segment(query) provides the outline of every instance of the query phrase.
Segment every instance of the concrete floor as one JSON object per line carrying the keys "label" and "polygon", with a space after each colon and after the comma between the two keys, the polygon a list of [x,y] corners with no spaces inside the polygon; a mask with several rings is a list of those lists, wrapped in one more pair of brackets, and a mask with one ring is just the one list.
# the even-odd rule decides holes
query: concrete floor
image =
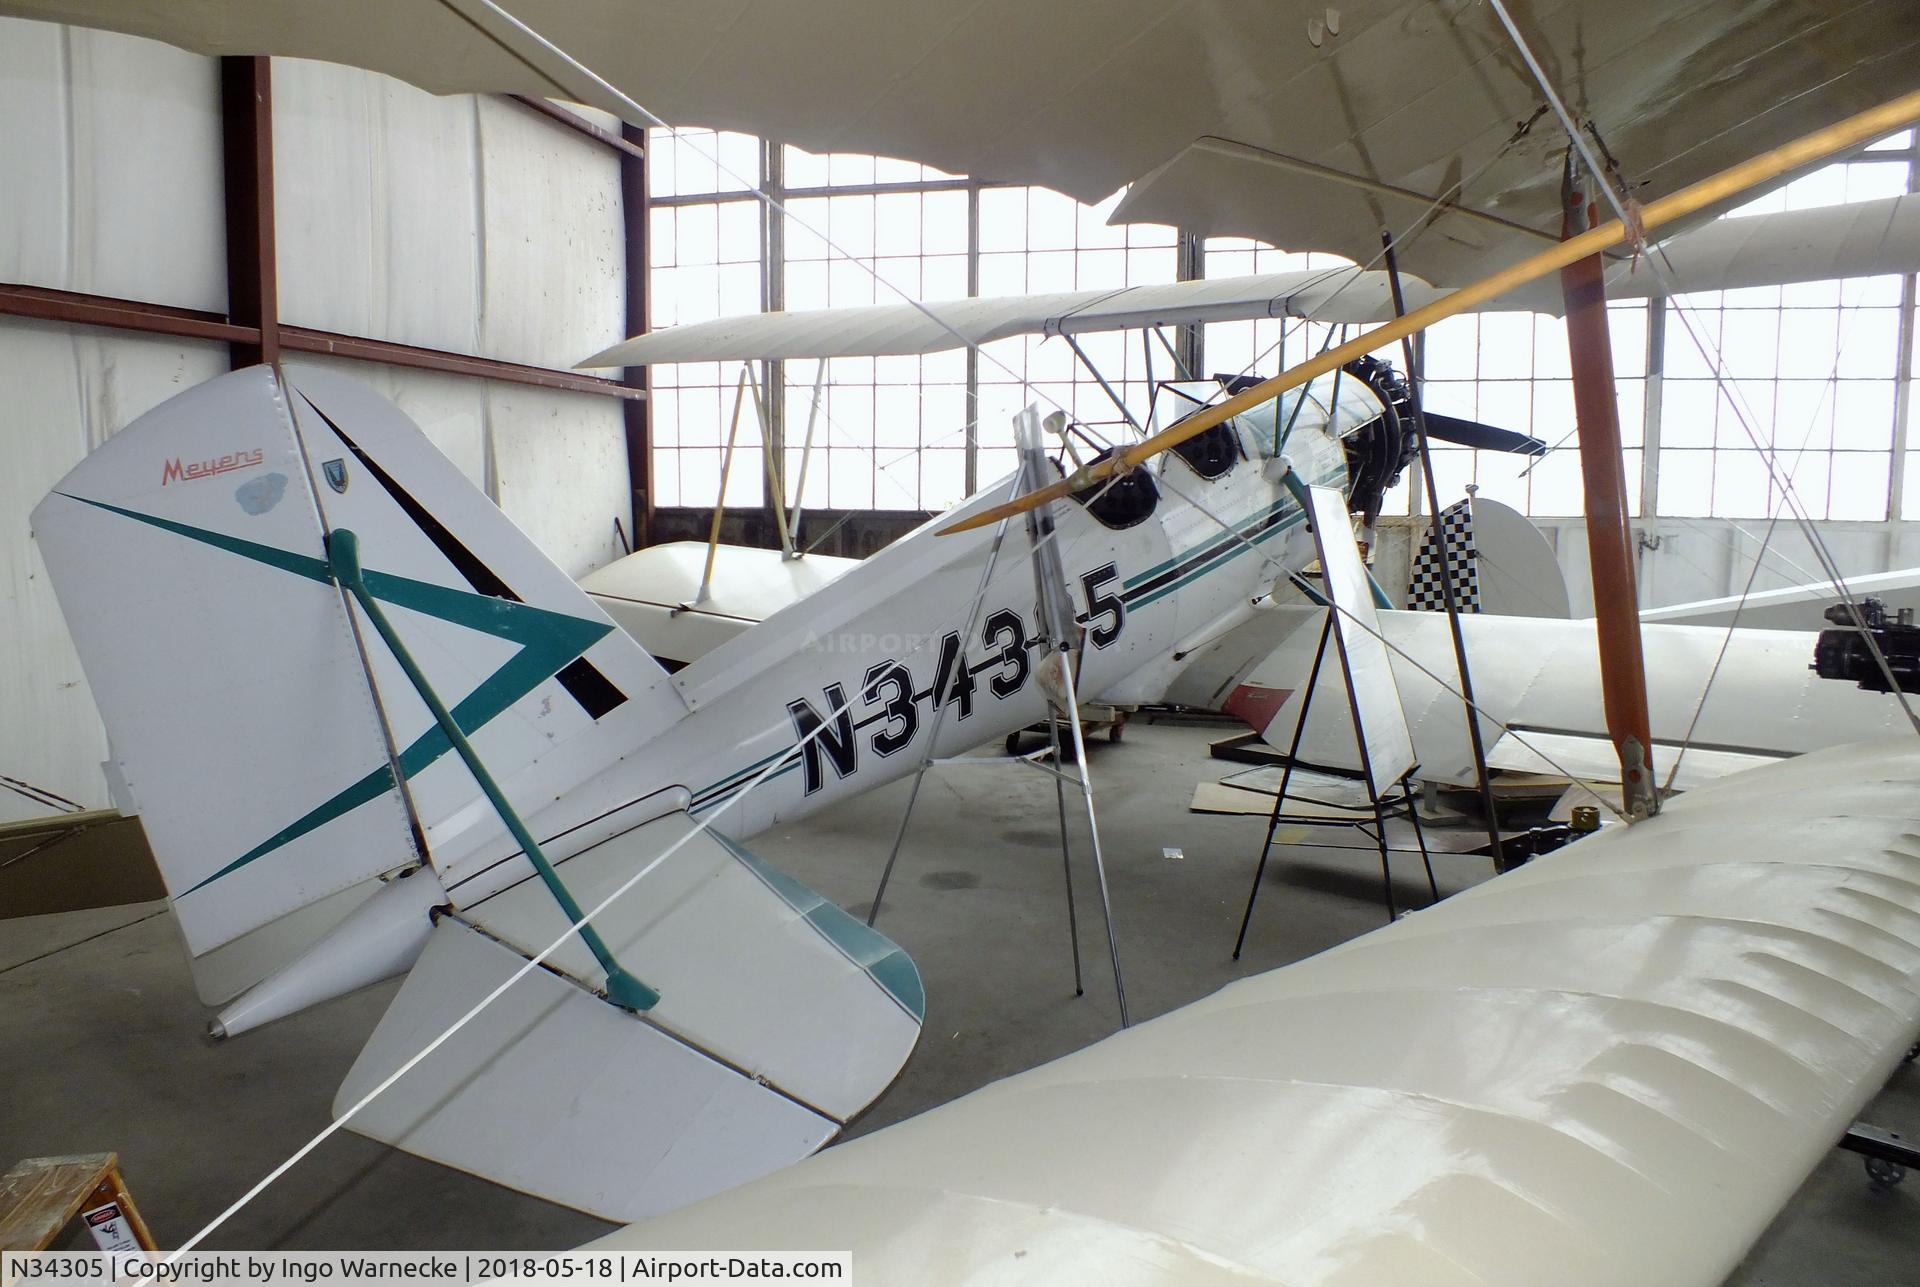
{"label": "concrete floor", "polygon": [[[26,1155],[118,1150],[134,1196],[164,1245],[183,1241],[327,1123],[331,1096],[398,984],[375,987],[218,1046],[200,1036],[208,1015],[194,994],[176,928],[161,904],[0,922],[0,1167]],[[915,957],[930,1000],[922,1039],[898,1083],[853,1129],[858,1135],[1108,1035],[1117,1022],[1111,975],[1084,843],[1075,848],[1086,996],[1073,997],[1052,781],[1024,769],[988,767],[940,769],[930,776],[879,924]],[[1231,979],[1308,955],[1382,923],[1377,867],[1370,852],[1287,849],[1271,867],[1244,961],[1228,957],[1264,821],[1188,813],[1192,785],[1229,767],[1205,758],[1219,728],[1134,723],[1120,745],[1096,744],[1092,758],[1132,1016],[1141,1020],[1204,995]],[[209,1248],[533,1248],[572,1246],[606,1229],[603,1223],[340,1132],[211,1236]],[[1823,1162],[1734,1281],[1745,1286],[1920,1283],[1920,1175],[1890,1192],[1869,1190],[1858,1158],[1836,1152]],[[904,782],[752,843],[757,852],[863,915],[905,799]],[[1920,1070],[1906,1069],[1879,1098],[1868,1119],[1920,1137]],[[1486,877],[1485,859],[1437,857],[1443,891]],[[1410,903],[1425,891],[1409,858],[1399,888]]]}

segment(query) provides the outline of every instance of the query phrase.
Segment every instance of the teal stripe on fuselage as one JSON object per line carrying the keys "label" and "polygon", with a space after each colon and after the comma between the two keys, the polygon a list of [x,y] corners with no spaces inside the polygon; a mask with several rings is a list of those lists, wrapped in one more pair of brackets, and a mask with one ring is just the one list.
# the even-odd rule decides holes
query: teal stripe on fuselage
{"label": "teal stripe on fuselage", "polygon": [[1237,544],[1247,528],[1262,522],[1291,503],[1291,498],[1283,496],[1269,505],[1259,508],[1244,517],[1229,524],[1230,530],[1221,532],[1124,581],[1123,589],[1133,589],[1179,566],[1198,554],[1210,551],[1211,547],[1222,547],[1227,543]]}
{"label": "teal stripe on fuselage", "polygon": [[[1304,511],[1294,504],[1291,497],[1283,495],[1272,503],[1228,524],[1229,530],[1221,532],[1124,581],[1122,589],[1133,590],[1200,555],[1208,561],[1199,573],[1209,572],[1227,562],[1212,556],[1229,547],[1244,552],[1248,542],[1258,544],[1276,532],[1289,529],[1304,518]],[[1144,606],[1162,597],[1167,590],[1192,583],[1197,573],[1188,573],[1166,587],[1154,590],[1139,600],[1129,604],[1130,608]],[[1278,523],[1262,526],[1269,518],[1290,508],[1293,514]],[[1338,470],[1316,485],[1330,485],[1340,476]]]}
{"label": "teal stripe on fuselage", "polygon": [[1240,540],[1193,571],[1166,586],[1152,592],[1129,604],[1130,610],[1145,607],[1191,584],[1225,565],[1248,550],[1249,546],[1258,546],[1274,536],[1299,525],[1304,519],[1304,513],[1296,509],[1292,513],[1283,515],[1277,523]]}

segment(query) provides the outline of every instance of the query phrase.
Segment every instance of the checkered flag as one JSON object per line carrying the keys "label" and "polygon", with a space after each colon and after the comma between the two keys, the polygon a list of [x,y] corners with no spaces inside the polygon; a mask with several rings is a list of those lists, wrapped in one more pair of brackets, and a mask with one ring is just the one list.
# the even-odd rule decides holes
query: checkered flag
{"label": "checkered flag", "polygon": [[1440,537],[1445,551],[1444,566],[1452,584],[1456,605],[1461,612],[1481,612],[1477,575],[1477,551],[1473,548],[1471,498],[1466,498],[1440,512],[1437,527],[1431,528],[1412,565],[1406,604],[1407,610],[1446,611],[1445,592],[1440,578],[1443,561],[1435,545],[1436,534]]}

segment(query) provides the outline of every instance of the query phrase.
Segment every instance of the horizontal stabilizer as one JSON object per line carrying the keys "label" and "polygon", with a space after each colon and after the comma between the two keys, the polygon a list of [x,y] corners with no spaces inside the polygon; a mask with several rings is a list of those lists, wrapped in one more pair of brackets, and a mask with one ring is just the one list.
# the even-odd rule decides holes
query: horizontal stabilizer
{"label": "horizontal stabilizer", "polygon": [[[557,865],[580,904],[590,911],[641,869],[647,873],[592,921],[619,963],[661,996],[643,1016],[618,1008],[599,996],[606,974],[576,935],[350,1121],[356,1131],[501,1183],[615,1220],[665,1211],[798,1160],[820,1146],[891,1083],[917,1039],[925,1002],[917,972],[900,948],[804,886],[680,812],[644,824]],[[429,945],[339,1092],[335,1111],[344,1112],[563,933],[569,923],[544,885],[533,877],[440,920]]]}
{"label": "horizontal stabilizer", "polygon": [[[430,1159],[607,1219],[629,1219],[664,1211],[767,1173],[816,1150],[840,1125],[550,972],[535,968],[352,1120],[352,1129]],[[336,1113],[352,1105],[522,966],[526,957],[454,918],[441,921],[402,990],[338,1094]]]}

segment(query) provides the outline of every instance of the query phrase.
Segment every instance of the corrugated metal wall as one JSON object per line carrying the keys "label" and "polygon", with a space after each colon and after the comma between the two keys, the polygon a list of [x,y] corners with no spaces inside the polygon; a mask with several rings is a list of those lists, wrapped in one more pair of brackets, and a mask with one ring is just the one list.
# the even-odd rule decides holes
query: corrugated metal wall
{"label": "corrugated metal wall", "polygon": [[[280,310],[285,323],[562,369],[622,336],[625,273],[618,165],[611,151],[500,99],[438,98],[369,72],[276,59],[273,98]],[[218,312],[226,309],[219,83],[214,61],[129,37],[0,18],[0,280]],[[28,513],[49,487],[89,449],[168,396],[227,369],[226,346],[0,317],[0,762],[0,772],[102,807],[104,736],[28,528]],[[613,523],[629,504],[621,408],[615,399],[343,361],[336,366],[396,402],[566,570],[578,575],[618,555]],[[0,820],[37,811],[15,794],[0,789]]]}

